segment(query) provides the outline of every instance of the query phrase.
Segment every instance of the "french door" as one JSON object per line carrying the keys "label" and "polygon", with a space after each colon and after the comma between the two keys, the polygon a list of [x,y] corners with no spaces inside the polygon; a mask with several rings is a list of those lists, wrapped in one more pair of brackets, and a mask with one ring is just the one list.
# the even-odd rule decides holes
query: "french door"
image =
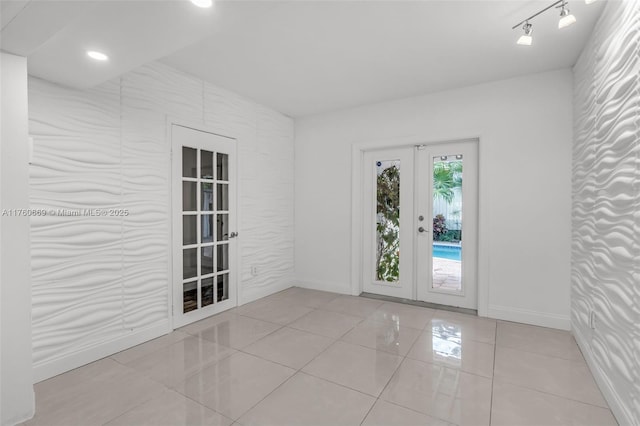
{"label": "french door", "polygon": [[232,139],[178,125],[171,125],[172,146],[173,286],[173,324],[176,328],[236,306],[236,284],[237,280],[236,259],[236,142]]}
{"label": "french door", "polygon": [[363,176],[363,291],[372,293],[472,309],[477,309],[477,209],[478,199],[477,140],[368,151],[364,153]]}

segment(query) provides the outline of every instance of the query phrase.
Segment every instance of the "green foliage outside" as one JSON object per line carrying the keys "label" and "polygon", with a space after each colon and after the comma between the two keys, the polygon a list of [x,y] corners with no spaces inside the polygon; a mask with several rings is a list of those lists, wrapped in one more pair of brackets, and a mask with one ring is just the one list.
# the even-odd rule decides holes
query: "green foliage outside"
{"label": "green foliage outside", "polygon": [[377,180],[377,251],[376,264],[377,280],[389,282],[394,282],[398,281],[399,275],[399,226],[400,204],[400,171],[398,167],[393,165],[378,175]]}
{"label": "green foliage outside", "polygon": [[433,237],[434,241],[442,241],[442,236],[447,234],[448,230],[446,226],[446,218],[441,214],[437,214],[433,219]]}
{"label": "green foliage outside", "polygon": [[[450,205],[455,197],[455,188],[462,188],[462,172],[463,166],[462,161],[453,161],[449,162],[443,161],[434,163],[434,172],[433,180],[434,184],[433,193],[434,199],[440,198]],[[461,237],[461,230],[452,230],[447,227],[446,219],[443,215],[439,214],[433,218],[433,241],[460,241]]]}
{"label": "green foliage outside", "polygon": [[454,161],[448,162],[442,161],[434,164],[433,179],[434,184],[433,191],[434,198],[440,198],[449,204],[453,201],[454,195],[454,189],[462,187],[462,161]]}

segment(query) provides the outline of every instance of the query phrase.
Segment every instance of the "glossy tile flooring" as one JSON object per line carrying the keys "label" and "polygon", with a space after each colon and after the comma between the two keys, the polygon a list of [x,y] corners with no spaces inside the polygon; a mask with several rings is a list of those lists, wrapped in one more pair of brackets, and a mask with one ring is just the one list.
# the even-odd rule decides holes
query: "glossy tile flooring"
{"label": "glossy tile flooring", "polygon": [[570,333],[376,300],[302,289],[296,287],[185,327],[170,334],[48,380],[36,385],[37,415],[28,425],[315,425],[533,425],[616,425]]}

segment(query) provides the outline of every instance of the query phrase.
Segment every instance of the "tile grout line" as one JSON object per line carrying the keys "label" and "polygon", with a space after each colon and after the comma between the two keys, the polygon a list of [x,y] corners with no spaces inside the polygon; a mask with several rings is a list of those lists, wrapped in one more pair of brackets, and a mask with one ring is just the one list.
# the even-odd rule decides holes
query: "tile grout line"
{"label": "tile grout line", "polygon": [[[326,380],[312,375],[302,371],[302,369],[312,362],[336,343],[339,339],[334,339],[334,342],[328,345],[324,350],[319,353],[312,359],[300,368],[296,370],[288,366],[269,360],[258,355],[253,354],[243,351],[243,349],[271,335],[285,327],[289,328],[294,329],[293,327],[287,327],[287,325],[276,324],[281,326],[279,328],[264,336],[254,342],[250,343],[242,348],[236,349],[236,351],[248,355],[253,356],[264,361],[269,362],[294,370],[294,373],[270,392],[257,402],[245,411],[236,419],[231,419],[235,422],[238,422],[239,419],[253,409],[277,390],[281,388],[284,384],[288,382],[298,373],[307,374],[311,376],[319,379]],[[308,307],[313,310],[299,317],[301,318],[319,309],[315,307]],[[351,327],[345,334],[352,330],[354,327],[361,322],[360,322]],[[257,320],[262,321],[262,320],[250,317],[246,317]],[[297,318],[291,322],[296,322],[299,318]],[[202,340],[206,340],[201,337],[197,336]],[[238,313],[237,315],[244,316],[244,315]],[[336,383],[333,384],[335,384],[339,386],[343,386]],[[321,337],[327,337],[326,335]],[[300,331],[305,331],[303,330],[297,330]],[[334,383],[329,381],[327,382]]]}
{"label": "tile grout line", "polygon": [[[293,369],[295,372],[289,377],[279,385],[248,409],[239,416],[238,419],[233,419],[235,423],[243,416],[251,411],[263,401],[283,386],[299,373],[306,374],[319,379],[326,380],[312,375],[301,370],[320,356],[320,355],[324,353],[339,340],[334,339],[334,342],[328,345],[325,349],[320,352],[308,362],[298,369]],[[284,365],[267,359],[257,355],[249,354],[262,360],[275,363],[282,366]],[[314,307],[311,312],[302,316],[303,317],[318,309]],[[291,367],[285,366],[286,367],[292,369]],[[287,327],[286,326],[280,327],[282,328]],[[327,337],[326,335],[321,337]],[[247,345],[246,347],[251,346]],[[334,383],[329,381],[327,382]]]}
{"label": "tile grout line", "polygon": [[[234,423],[261,404],[275,392],[286,385],[292,378],[300,374],[337,386],[342,389],[350,390],[359,394],[373,399],[373,402],[364,415],[359,424],[362,425],[367,419],[379,401],[437,420],[452,423],[452,421],[434,415],[430,413],[425,413],[392,401],[387,401],[382,396],[407,362],[416,362],[434,366],[443,370],[449,370],[488,379],[488,376],[466,371],[440,363],[411,358],[409,355],[418,343],[421,337],[429,328],[429,324],[438,317],[437,313],[431,316],[424,327],[420,329],[408,326],[402,328],[420,331],[418,337],[410,344],[403,355],[348,341],[343,339],[352,332],[370,321],[374,328],[385,325],[385,322],[373,318],[375,312],[382,308],[382,304],[365,316],[349,314],[345,310],[339,311],[325,309],[326,305],[331,303],[341,295],[337,295],[335,299],[327,301],[317,306],[304,305],[294,299],[289,302],[305,307],[310,311],[293,320],[284,324],[248,316],[252,310],[244,314],[233,312],[229,318],[222,321],[216,321],[194,334],[179,329],[170,331],[184,334],[183,338],[163,345],[148,354],[134,357],[126,363],[115,358],[116,353],[105,357],[114,363],[113,366],[118,365],[134,372],[138,376],[158,385],[153,387],[153,391],[148,393],[149,397],[122,412],[115,410],[117,414],[112,417],[108,415],[109,419],[101,420],[103,425],[109,424],[149,403],[162,397],[165,393],[170,392],[180,396],[186,400],[194,403]],[[212,408],[182,393],[178,389],[182,383],[205,369],[210,367],[229,358],[237,353],[241,353],[251,357],[283,367],[293,372],[274,388],[235,419],[223,414]],[[303,370],[338,344],[338,342],[345,345],[350,345],[378,353],[398,357],[400,360],[377,396],[373,395]],[[183,379],[174,380],[168,385],[149,376],[144,371],[129,365],[148,356],[152,356],[156,351],[163,351],[182,342],[189,337],[195,337],[200,344],[211,343],[230,350],[230,353],[212,361],[201,364],[193,371],[184,376],[178,374],[175,376]],[[329,343],[302,366],[298,368],[283,364],[246,351],[247,348],[272,336],[286,328],[326,339]],[[253,341],[238,348],[231,347],[202,337],[202,332],[210,328],[215,328],[225,321],[231,321],[244,318],[278,327]],[[309,314],[319,311],[321,317],[323,312],[328,314],[333,313],[358,318],[358,321],[349,326],[345,332],[336,337],[328,336],[306,330],[294,328],[290,325]],[[606,401],[604,406],[549,392],[517,383],[512,383],[510,379],[496,376],[496,369],[498,345],[498,337],[501,321],[494,321],[495,326],[493,334],[493,370],[490,378],[491,382],[489,405],[489,425],[493,423],[494,395],[497,378],[514,387],[534,392],[541,395],[546,395],[558,399],[559,403],[573,403],[609,411]],[[518,353],[529,354],[558,361],[562,360],[569,365],[576,365],[584,361],[525,350],[518,347],[506,346],[501,341],[500,348],[514,351]],[[473,339],[466,339],[483,344],[490,344],[485,341]],[[351,306],[347,302],[346,306],[339,303],[338,307]],[[363,307],[360,305],[355,305],[356,310]],[[476,331],[475,325],[471,325],[472,331]],[[266,303],[263,308],[268,308],[270,303]],[[277,303],[279,299],[275,299],[270,302]],[[241,339],[245,334],[241,331]],[[286,292],[288,288],[280,292]],[[452,318],[441,318],[452,320]],[[174,365],[170,362],[168,366]],[[203,318],[203,322],[208,320]],[[340,380],[342,376],[337,376]],[[367,408],[363,403],[363,408]]]}
{"label": "tile grout line", "polygon": [[[110,418],[106,421],[100,424],[105,425],[111,422],[124,415],[138,408],[152,400],[156,397],[168,390],[170,390],[166,385],[162,383],[147,377],[147,376],[130,367],[120,364],[122,366],[134,371],[135,373],[139,375],[143,378],[152,382],[164,388],[158,392],[158,395],[153,395],[139,403],[135,405],[129,409],[122,412]],[[119,364],[117,361],[113,360],[115,362]]]}
{"label": "tile grout line", "polygon": [[[405,355],[398,364],[393,372],[390,376],[385,385],[381,390],[376,399],[368,411],[365,415],[360,423],[361,426],[372,411],[374,406],[380,401],[381,396],[389,385],[405,361],[407,356]],[[415,345],[415,340],[414,343]]]}
{"label": "tile grout line", "polygon": [[[402,358],[400,362],[381,391],[379,395],[375,396],[336,382],[326,378],[317,376],[309,372],[302,370],[326,352],[338,342],[349,344],[366,349],[377,351],[377,349],[342,340],[343,338],[357,327],[368,320],[378,324],[382,324],[382,322],[371,318],[374,313],[383,305],[381,304],[368,315],[363,317],[359,315],[355,316],[344,312],[328,310],[323,308],[330,301],[322,305],[314,307],[304,305],[313,310],[284,325],[276,323],[280,328],[248,345],[238,351],[284,367],[291,368],[290,366],[279,363],[245,351],[243,349],[265,338],[286,327],[294,330],[312,334],[321,337],[332,339],[334,341],[313,358],[300,368],[291,376],[244,413],[241,415],[244,415],[251,410],[275,391],[286,383],[298,373],[305,374],[310,376],[359,393],[376,399],[365,415],[361,423],[364,421],[380,398],[382,394],[398,371],[406,359],[414,360],[408,357],[409,352],[417,343],[420,336],[413,342],[405,355],[399,355],[382,351],[381,352],[401,357]],[[329,313],[335,313],[360,318],[360,321],[355,324],[342,334],[336,338],[316,333],[311,331],[294,328],[291,324],[315,311],[323,311]],[[401,405],[389,402],[392,404],[415,412],[424,415],[450,423],[450,421],[428,414],[423,413]],[[408,327],[420,332],[420,334],[424,333],[428,326],[430,321],[434,319],[436,313],[434,312],[423,328],[419,329],[412,327]],[[260,321],[269,322],[261,318],[249,317],[250,311],[245,314],[236,314]],[[448,369],[447,365],[442,365],[419,360],[414,361],[423,362],[442,368]],[[464,373],[485,378],[488,378],[485,376],[469,372]],[[495,362],[495,343],[494,346],[494,360]],[[451,369],[454,370],[463,371],[456,369]]]}
{"label": "tile grout line", "polygon": [[[352,326],[344,333],[337,338],[334,338],[290,327],[288,325],[307,315],[311,314],[312,312],[322,310],[320,307],[314,307],[311,312],[306,314],[286,325],[283,325],[280,329],[287,327],[291,329],[312,334],[323,337],[333,339],[333,342],[317,354],[310,360],[297,370],[288,378],[243,413],[238,419],[234,419],[235,422],[253,409],[277,390],[283,386],[299,373],[307,375],[333,384],[359,393],[370,397],[375,398],[374,396],[363,392],[318,376],[302,370],[339,342],[346,343],[340,340],[343,337],[364,321],[367,317],[363,318],[357,323]],[[290,366],[286,366],[277,362],[269,360],[258,355],[247,353],[247,354],[257,357],[262,360],[286,367],[291,368]],[[376,399],[363,419],[364,420],[377,401],[377,397]],[[258,341],[268,336],[264,336],[264,337],[244,347],[245,348]],[[239,349],[242,353],[246,353],[240,349]],[[326,311],[329,312],[336,312],[332,311]],[[396,369],[400,366],[401,362]]]}
{"label": "tile grout line", "polygon": [[493,355],[493,364],[491,380],[491,391],[489,409],[489,426],[492,424],[493,404],[494,389],[495,373],[495,369],[497,349],[497,342],[498,326],[496,322],[496,327],[494,336]]}

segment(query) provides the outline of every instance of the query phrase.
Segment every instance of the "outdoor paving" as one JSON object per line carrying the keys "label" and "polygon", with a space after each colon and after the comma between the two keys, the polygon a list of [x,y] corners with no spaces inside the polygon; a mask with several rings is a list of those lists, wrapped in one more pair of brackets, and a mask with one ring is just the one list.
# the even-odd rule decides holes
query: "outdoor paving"
{"label": "outdoor paving", "polygon": [[459,261],[435,257],[433,259],[433,288],[436,289],[448,291],[461,291],[461,262]]}

